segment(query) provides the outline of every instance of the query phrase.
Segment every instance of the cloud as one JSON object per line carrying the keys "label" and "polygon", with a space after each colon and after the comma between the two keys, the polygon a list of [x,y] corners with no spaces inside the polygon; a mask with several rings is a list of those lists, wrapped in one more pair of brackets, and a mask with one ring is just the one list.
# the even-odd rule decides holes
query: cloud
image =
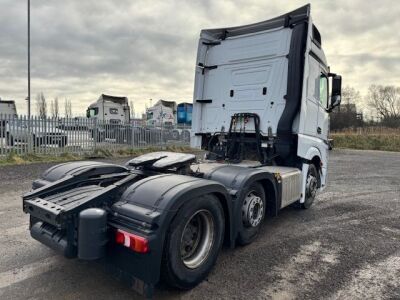
{"label": "cloud", "polygon": [[[192,101],[194,68],[199,32],[204,28],[231,26],[256,22],[270,18],[304,5],[304,1],[258,1],[254,0],[220,1],[140,0],[132,1],[84,0],[54,1],[36,0],[31,2],[32,70],[32,97],[41,90],[50,99],[55,97],[72,99],[74,113],[83,115],[86,107],[102,93],[125,95],[134,100],[138,111],[143,110],[148,99],[162,98],[180,101]],[[324,48],[333,71],[343,74],[344,83],[354,86],[364,92],[371,83],[396,84],[400,80],[399,63],[400,36],[396,28],[400,28],[400,6],[396,0],[370,1],[312,1],[312,15],[322,35]],[[0,10],[0,98],[16,99],[20,114],[26,112],[26,56],[26,1],[2,0]]]}

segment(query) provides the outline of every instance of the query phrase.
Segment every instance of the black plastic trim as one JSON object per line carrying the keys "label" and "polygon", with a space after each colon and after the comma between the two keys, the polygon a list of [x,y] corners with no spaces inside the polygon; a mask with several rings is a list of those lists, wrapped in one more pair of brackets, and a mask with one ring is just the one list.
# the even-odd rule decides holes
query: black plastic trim
{"label": "black plastic trim", "polygon": [[198,99],[197,98],[196,103],[212,103],[212,99]]}
{"label": "black plastic trim", "polygon": [[326,69],[328,69],[328,66],[326,66],[325,62],[322,61],[322,60],[315,52],[311,51],[309,53],[311,57],[312,57]]}
{"label": "black plastic trim", "polygon": [[302,96],[302,91],[304,72],[305,54],[307,39],[308,19],[306,19],[302,22],[297,24],[293,27],[289,52],[287,88],[286,103],[284,110],[278,124],[277,130],[278,140],[276,145],[278,154],[285,159],[289,157],[292,153],[296,153],[293,148],[296,146],[292,132],[292,126],[294,119],[300,108]]}
{"label": "black plastic trim", "polygon": [[268,30],[280,27],[291,27],[305,20],[308,20],[310,13],[310,5],[308,4],[293,11],[272,19],[257,23],[242,26],[230,27],[226,28],[208,29],[202,30],[202,33],[212,36],[217,39],[224,40],[229,37],[253,33],[261,31]]}

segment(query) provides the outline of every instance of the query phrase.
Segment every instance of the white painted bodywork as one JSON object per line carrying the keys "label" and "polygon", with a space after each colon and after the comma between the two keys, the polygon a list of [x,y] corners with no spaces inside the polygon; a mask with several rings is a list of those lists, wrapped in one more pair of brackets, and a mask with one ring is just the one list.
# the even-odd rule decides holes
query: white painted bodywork
{"label": "white painted bodywork", "polygon": [[90,117],[101,121],[116,123],[128,123],[130,119],[130,111],[127,98],[125,103],[121,103],[103,99],[102,95],[97,101],[91,104],[88,108],[90,110],[96,109],[98,114],[91,114]]}
{"label": "white painted bodywork", "polygon": [[[285,107],[286,102],[284,97],[287,93],[288,61],[292,30],[288,27],[282,27],[253,33],[233,36],[218,41],[220,44],[210,46],[203,43],[213,41],[213,37],[203,30],[200,38],[196,65],[200,63],[206,66],[218,66],[204,70],[200,67],[196,67],[191,143],[191,147],[201,147],[201,133],[213,133],[229,129],[231,116],[235,113],[257,113],[260,117],[260,130],[262,135],[266,136],[270,127],[273,135],[277,136],[277,127]],[[308,163],[317,157],[321,161],[320,176],[321,190],[326,184],[326,174],[328,158],[328,150],[329,114],[320,102],[320,76],[329,72],[323,50],[313,42],[312,20],[310,17],[309,21],[303,78],[299,78],[303,83],[301,105],[300,109],[292,124],[292,133],[297,135],[298,139],[297,156],[305,160],[302,169],[302,195],[301,202],[304,202],[305,188],[305,179],[308,169]],[[246,127],[246,133],[255,127],[250,122]],[[211,103],[199,103],[195,100],[211,100]],[[261,94],[264,86],[268,89],[266,95]],[[230,90],[234,92],[231,97]]]}
{"label": "white painted bodywork", "polygon": [[[146,124],[150,126],[154,126],[158,127],[167,125],[168,126],[172,126],[176,125],[176,115],[171,107],[170,107],[163,105],[161,100],[154,105],[146,110]],[[175,102],[175,106],[176,108],[176,104]]]}
{"label": "white painted bodywork", "polygon": [[[322,163],[320,175],[321,183],[320,190],[323,190],[326,185],[328,154],[329,148],[328,144],[329,122],[329,115],[325,107],[322,106],[319,100],[319,90],[318,79],[322,72],[326,72],[325,67],[309,54],[305,58],[302,101],[298,121],[299,121],[297,135],[298,133],[298,140],[297,155],[300,157],[310,161],[315,157],[319,157]],[[325,56],[323,51],[312,42],[312,26],[309,26],[309,30],[306,48],[306,53],[312,52],[317,53],[326,66],[327,65]],[[303,179],[303,189],[302,198],[300,202],[304,203],[305,180],[308,170],[308,165],[302,167]],[[316,130],[321,127],[321,134]],[[312,20],[310,16],[311,25]]]}
{"label": "white painted bodywork", "polygon": [[[206,50],[207,46],[202,44],[203,39],[200,40],[199,53],[207,53],[199,60],[207,66],[218,65],[217,69],[206,70],[202,76],[202,69],[196,70],[196,90],[194,102],[194,111],[192,123],[194,132],[213,132],[220,131],[223,126],[228,131],[231,117],[234,113],[245,112],[257,113],[260,117],[260,131],[266,135],[268,131],[268,127],[272,127],[272,133],[276,134],[277,125],[285,105],[284,95],[286,94],[287,78],[287,55],[289,50],[291,34],[291,30],[287,28],[276,29],[228,38],[219,45],[210,47]],[[196,103],[196,99],[211,99],[212,103],[202,104]],[[247,126],[246,131],[250,131],[255,127],[250,122]],[[263,95],[263,87],[267,87],[267,94]],[[233,97],[229,96],[232,89]]]}
{"label": "white painted bodywork", "polygon": [[4,101],[4,102],[0,100],[0,115],[17,116],[16,106],[14,101]]}

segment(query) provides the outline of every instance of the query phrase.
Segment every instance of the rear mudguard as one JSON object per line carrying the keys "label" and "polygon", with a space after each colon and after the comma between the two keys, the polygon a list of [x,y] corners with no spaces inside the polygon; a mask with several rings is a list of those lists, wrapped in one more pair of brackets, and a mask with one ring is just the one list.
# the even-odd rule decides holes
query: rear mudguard
{"label": "rear mudguard", "polygon": [[80,161],[78,162],[74,162],[59,164],[52,167],[46,170],[41,176],[41,177],[33,182],[32,187],[34,189],[36,189],[48,184],[48,183],[56,181],[68,175],[78,175],[88,171],[87,176],[95,176],[115,173],[119,173],[126,172],[128,169],[122,166],[117,165],[113,164],[93,161]]}
{"label": "rear mudguard", "polygon": [[210,180],[216,181],[224,185],[228,189],[232,199],[233,213],[233,217],[231,221],[231,225],[233,233],[231,241],[232,245],[234,244],[240,227],[241,218],[241,203],[240,199],[245,196],[245,192],[250,185],[255,182],[260,182],[266,191],[267,209],[269,214],[274,216],[277,215],[281,205],[280,200],[281,202],[280,191],[281,193],[280,185],[275,175],[265,170],[261,167],[255,168],[231,165],[222,165],[214,168],[205,173],[204,174],[203,178]]}
{"label": "rear mudguard", "polygon": [[[225,219],[230,221],[232,210],[232,203],[229,195],[225,187],[221,184],[217,182],[189,176],[170,174],[161,174],[163,175],[150,176],[135,183],[126,189],[120,200],[111,207],[115,222],[120,224],[122,228],[130,229],[132,231],[147,236],[149,243],[150,253],[146,254],[137,254],[130,251],[121,251],[117,254],[110,252],[109,258],[112,263],[118,266],[122,271],[130,274],[140,279],[149,284],[156,284],[159,280],[162,256],[165,238],[170,224],[180,207],[186,202],[199,196],[207,194],[212,194],[216,195],[223,205],[225,214]],[[232,230],[228,222],[226,232],[231,239],[232,237]]]}

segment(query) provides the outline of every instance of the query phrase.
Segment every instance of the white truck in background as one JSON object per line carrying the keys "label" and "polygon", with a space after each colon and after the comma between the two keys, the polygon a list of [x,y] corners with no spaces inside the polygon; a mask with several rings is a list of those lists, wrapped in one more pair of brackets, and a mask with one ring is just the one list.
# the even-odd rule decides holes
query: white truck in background
{"label": "white truck in background", "polygon": [[89,105],[86,115],[89,120],[92,120],[89,130],[91,137],[102,143],[107,138],[114,139],[121,136],[127,136],[127,129],[121,126],[130,123],[130,109],[128,99],[127,97],[114,96],[102,94],[97,101]]}
{"label": "white truck in background", "polygon": [[192,103],[181,103],[177,104],[175,101],[159,100],[157,103],[146,110],[146,122],[147,126],[151,126],[164,129],[165,138],[168,140],[180,140],[184,142],[190,142],[190,132],[192,112]]}
{"label": "white truck in background", "polygon": [[156,104],[146,109],[146,123],[148,126],[161,127],[174,127],[177,123],[176,117],[177,111],[177,105],[175,101],[170,101],[159,99]]}
{"label": "white truck in background", "polygon": [[100,121],[107,122],[111,124],[129,123],[130,119],[130,109],[127,97],[112,96],[110,95],[102,94],[97,101],[91,104],[90,105],[87,110],[87,117],[90,119],[96,119]]}
{"label": "white truck in background", "polygon": [[[17,112],[15,102],[14,100],[2,100],[0,97],[0,116],[3,116],[8,118],[12,116],[13,117],[17,117]],[[0,119],[1,124],[0,138],[5,137],[6,135],[6,121],[2,119]]]}
{"label": "white truck in background", "polygon": [[14,100],[2,100],[0,97],[0,115],[15,116],[17,116],[17,112],[15,102]]}

